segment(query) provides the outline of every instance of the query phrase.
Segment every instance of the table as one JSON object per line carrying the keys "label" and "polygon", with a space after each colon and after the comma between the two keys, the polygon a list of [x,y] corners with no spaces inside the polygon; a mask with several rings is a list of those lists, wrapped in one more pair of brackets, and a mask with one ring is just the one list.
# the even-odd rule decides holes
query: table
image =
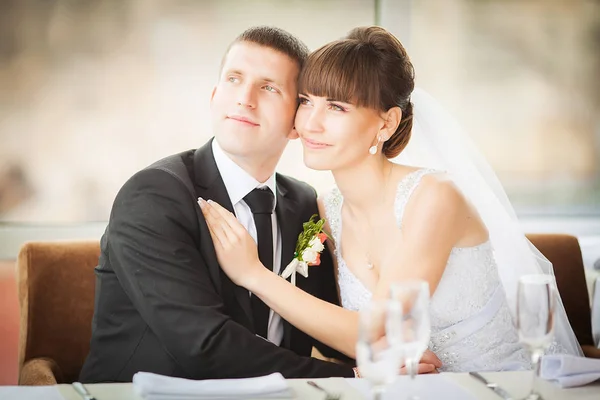
{"label": "table", "polygon": [[[600,382],[578,388],[560,389],[557,385],[550,382],[542,381],[538,384],[545,400],[593,400],[600,400]],[[531,381],[532,372],[504,372],[482,373],[488,380],[497,383],[516,398],[520,398],[527,394]],[[89,392],[99,400],[142,400],[134,393],[132,383],[116,383],[111,384],[90,384],[85,386]],[[436,379],[448,379],[455,382],[473,394],[474,398],[482,400],[497,400],[501,398],[466,373],[444,373],[432,378]],[[323,379],[312,379],[327,390],[342,393],[342,400],[364,400],[360,393],[354,389],[342,378],[327,378]],[[303,400],[317,400],[324,399],[325,395],[305,383],[308,379],[288,379],[290,386],[296,394],[296,399]],[[83,400],[70,385],[61,384],[58,389],[66,400]],[[399,379],[409,379],[404,376]]]}

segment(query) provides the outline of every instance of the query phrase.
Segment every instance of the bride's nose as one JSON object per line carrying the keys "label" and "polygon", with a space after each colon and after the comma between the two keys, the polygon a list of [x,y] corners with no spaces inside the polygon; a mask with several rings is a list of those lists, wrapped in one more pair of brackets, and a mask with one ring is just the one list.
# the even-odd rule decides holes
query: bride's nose
{"label": "bride's nose", "polygon": [[306,112],[305,120],[303,125],[305,131],[313,133],[319,133],[324,131],[323,126],[323,121],[324,115],[323,111],[316,107]]}

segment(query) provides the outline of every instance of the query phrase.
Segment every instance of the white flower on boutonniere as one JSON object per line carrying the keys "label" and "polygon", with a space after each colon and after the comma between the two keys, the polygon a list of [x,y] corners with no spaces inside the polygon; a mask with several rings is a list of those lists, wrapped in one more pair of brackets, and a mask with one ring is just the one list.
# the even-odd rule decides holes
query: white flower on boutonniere
{"label": "white flower on boutonniere", "polygon": [[302,254],[302,259],[306,262],[310,264],[312,264],[316,262],[317,261],[318,253],[311,248],[307,248]]}
{"label": "white flower on boutonniere", "polygon": [[322,252],[324,248],[324,244],[323,243],[325,239],[326,241],[326,235],[324,234],[319,234],[324,236],[323,238],[323,242],[321,241],[321,237],[319,236],[315,237],[310,241],[309,246],[310,249],[318,253]]}
{"label": "white flower on boutonniere", "polygon": [[321,253],[324,249],[324,243],[328,236],[322,230],[325,220],[323,219],[315,221],[318,216],[315,213],[309,220],[303,224],[303,231],[299,235],[293,259],[285,268],[281,275],[285,279],[291,276],[291,284],[296,285],[296,273],[299,273],[306,278],[308,277],[308,267],[320,265],[320,257]]}

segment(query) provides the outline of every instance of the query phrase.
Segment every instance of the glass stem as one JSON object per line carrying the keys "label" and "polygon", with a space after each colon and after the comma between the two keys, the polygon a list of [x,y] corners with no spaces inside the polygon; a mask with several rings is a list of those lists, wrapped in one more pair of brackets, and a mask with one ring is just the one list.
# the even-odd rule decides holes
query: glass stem
{"label": "glass stem", "polygon": [[411,384],[407,385],[406,392],[407,396],[405,397],[410,400],[417,399],[416,394],[416,386],[415,388],[416,383],[415,379],[417,370],[417,366],[418,362],[417,359],[411,358],[406,360],[406,364],[407,372],[410,377],[410,383]]}
{"label": "glass stem", "polygon": [[380,386],[374,386],[371,391],[373,400],[382,400],[384,391],[384,388]]}
{"label": "glass stem", "polygon": [[411,359],[407,360],[407,366],[408,374],[410,375],[411,381],[415,379],[417,370],[417,361],[414,359]]}
{"label": "glass stem", "polygon": [[538,382],[540,378],[540,369],[541,365],[540,361],[542,354],[543,356],[543,351],[538,350],[534,350],[531,355],[533,375],[532,382],[531,390],[531,394],[538,394],[537,388]]}

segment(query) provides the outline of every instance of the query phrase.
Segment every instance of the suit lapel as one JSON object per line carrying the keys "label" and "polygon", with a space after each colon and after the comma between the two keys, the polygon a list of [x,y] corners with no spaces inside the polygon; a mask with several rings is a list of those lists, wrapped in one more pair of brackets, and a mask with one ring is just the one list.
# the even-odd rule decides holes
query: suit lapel
{"label": "suit lapel", "polygon": [[[228,193],[221,177],[214,159],[212,148],[212,139],[207,144],[197,150],[194,156],[195,189],[198,196],[208,200],[213,200],[234,214],[234,211]],[[206,222],[202,218],[201,226],[203,241],[201,250],[210,268],[218,270],[216,272],[221,275],[222,280],[224,287],[224,297],[232,293],[244,312],[246,319],[245,325],[254,332],[254,326],[251,309],[250,296],[248,290],[240,286],[235,285],[221,270],[217,260],[212,240]]]}
{"label": "suit lapel", "polygon": [[[294,252],[299,232],[298,227],[300,221],[298,221],[298,214],[294,211],[296,207],[297,203],[290,195],[286,187],[279,182],[282,181],[278,179],[277,184],[277,202],[276,211],[277,219],[281,235],[281,241],[282,245],[281,252],[281,256],[280,275],[285,268],[294,257]],[[291,341],[291,334],[292,328],[291,324],[284,319],[282,319],[284,331],[283,343],[284,347],[290,349]],[[290,277],[286,279],[290,282]]]}

